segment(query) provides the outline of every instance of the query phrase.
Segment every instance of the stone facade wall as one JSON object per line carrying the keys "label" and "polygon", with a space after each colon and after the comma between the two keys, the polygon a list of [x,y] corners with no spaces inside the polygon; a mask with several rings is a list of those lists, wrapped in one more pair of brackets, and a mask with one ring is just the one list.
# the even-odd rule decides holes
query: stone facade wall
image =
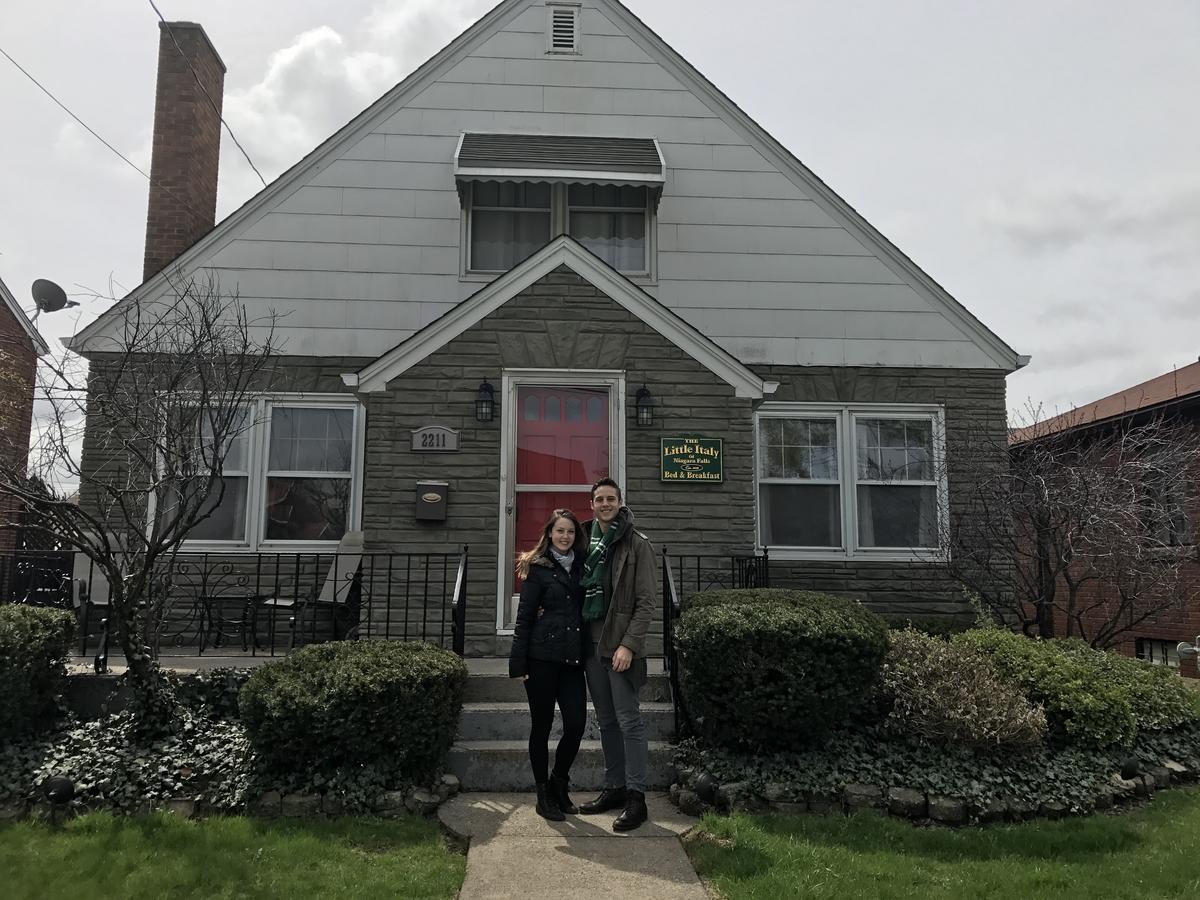
{"label": "stone facade wall", "polygon": [[[486,378],[498,387],[502,368],[568,368],[626,371],[626,500],[654,545],[714,553],[751,550],[753,537],[751,430],[751,400],[736,399],[732,388],[574,273],[560,268],[390,383],[387,393],[368,395],[367,486],[363,517],[369,550],[435,552],[470,544],[470,600],[467,631],[469,648],[481,653],[506,652],[507,640],[495,636],[500,497],[501,416],[486,424],[475,421],[474,402],[479,384]],[[727,454],[724,483],[695,485],[660,483],[658,466],[660,437],[687,433],[723,437]],[[415,482],[420,479],[447,481],[451,488],[446,523],[425,523],[414,520]],[[460,452],[450,454],[412,453],[410,430],[431,423],[460,430]],[[654,426],[641,429],[634,424],[635,394],[644,382],[657,399]]]}
{"label": "stone facade wall", "polygon": [[[511,561],[499,559],[499,536],[502,415],[485,424],[475,421],[474,406],[479,384],[487,378],[499,389],[503,369],[593,369],[625,372],[626,500],[656,548],[668,547],[674,557],[752,552],[755,532],[753,413],[756,401],[736,398],[732,387],[565,267],[549,275],[397,378],[383,392],[365,395],[366,435],[362,517],[367,553],[456,554],[469,545],[467,648],[473,654],[505,653],[509,639],[495,635],[498,566],[510,569]],[[1003,374],[970,370],[846,369],[758,366],[758,375],[781,383],[771,401],[935,403],[944,405],[950,443],[981,427],[1002,441],[1005,421]],[[850,594],[878,608],[907,614],[966,613],[959,587],[934,563],[841,561],[788,563],[776,559],[771,566],[773,584]],[[724,439],[724,483],[661,483],[659,476],[660,438],[697,434]],[[360,369],[368,360],[287,357],[276,360],[266,389],[348,394],[340,375]],[[403,601],[397,579],[371,586],[375,597],[387,586],[396,600],[388,612],[376,603],[362,633],[378,633],[384,615],[394,636],[406,621],[422,628],[448,627],[438,612],[422,607],[419,580],[405,573]],[[415,516],[417,480],[447,481],[450,493],[446,522],[419,522]],[[459,431],[460,451],[453,453],[413,453],[410,430],[427,425],[444,425]],[[655,397],[654,425],[643,429],[635,423],[635,393],[645,383]],[[90,471],[105,463],[100,438],[90,430],[83,450]],[[966,476],[950,467],[950,492],[953,506]],[[440,562],[432,578],[442,592]],[[371,578],[387,578],[381,568]]]}
{"label": "stone facade wall", "polygon": [[[780,387],[769,401],[910,404],[940,404],[945,410],[950,517],[962,514],[972,472],[979,463],[978,444],[1004,447],[1006,431],[1006,400],[1004,372],[981,370],[880,368],[851,368],[755,366],[754,371],[765,379],[780,381]],[[857,560],[838,561],[771,562],[772,586],[788,586],[853,596],[878,611],[901,615],[971,615],[960,586],[934,561],[908,562]],[[961,464],[966,455],[973,459],[970,465]]]}

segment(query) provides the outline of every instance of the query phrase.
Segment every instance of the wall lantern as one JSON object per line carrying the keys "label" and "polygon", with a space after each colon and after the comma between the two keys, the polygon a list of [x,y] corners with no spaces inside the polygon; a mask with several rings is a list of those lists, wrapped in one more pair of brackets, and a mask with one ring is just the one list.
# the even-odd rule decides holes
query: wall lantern
{"label": "wall lantern", "polygon": [[639,427],[648,427],[653,425],[654,411],[653,413],[654,403],[653,396],[644,384],[636,393],[636,422]]}
{"label": "wall lantern", "polygon": [[476,420],[480,422],[489,422],[493,420],[495,403],[494,398],[494,387],[485,379],[479,386],[475,404]]}

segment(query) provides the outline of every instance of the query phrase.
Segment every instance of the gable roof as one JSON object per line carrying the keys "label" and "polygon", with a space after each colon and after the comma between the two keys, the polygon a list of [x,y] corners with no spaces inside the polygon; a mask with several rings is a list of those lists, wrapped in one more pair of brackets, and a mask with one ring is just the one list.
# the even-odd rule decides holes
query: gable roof
{"label": "gable roof", "polygon": [[1200,360],[1181,368],[1172,371],[1031,426],[1011,430],[1008,442],[1014,445],[1133,414],[1159,408],[1194,397],[1200,402]]}
{"label": "gable roof", "polygon": [[[700,98],[792,182],[812,195],[815,202],[863,245],[877,254],[878,259],[965,333],[1000,369],[1011,372],[1029,363],[1029,357],[1016,352],[871,225],[791,153],[618,0],[590,0],[623,26],[631,40]],[[238,235],[341,152],[360,139],[408,99],[422,91],[498,31],[512,17],[531,5],[530,0],[503,0],[467,30],[228,217],[176,259],[170,268],[188,269]],[[133,290],[121,304],[160,290],[168,282],[165,270]],[[107,313],[80,332],[69,345],[78,351],[105,326]]]}
{"label": "gable roof", "polygon": [[48,346],[36,328],[22,309],[2,279],[0,279],[0,296],[4,304],[32,341],[36,354],[40,356],[47,354],[49,350]]}
{"label": "gable roof", "polygon": [[561,266],[566,266],[734,388],[736,397],[759,399],[771,391],[763,380],[702,333],[567,235],[562,235],[433,322],[411,336],[358,372],[342,375],[346,384],[362,393],[384,391],[389,382],[451,341],[524,290]]}

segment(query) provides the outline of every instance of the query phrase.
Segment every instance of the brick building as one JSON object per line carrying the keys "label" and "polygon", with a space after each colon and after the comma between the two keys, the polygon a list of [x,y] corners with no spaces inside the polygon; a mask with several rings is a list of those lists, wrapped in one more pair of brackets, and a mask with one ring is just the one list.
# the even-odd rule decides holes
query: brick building
{"label": "brick building", "polygon": [[[36,371],[38,357],[48,352],[47,346],[4,282],[0,279],[0,465],[18,469],[24,466],[28,456]],[[9,521],[17,509],[10,497],[0,495],[0,521]],[[11,529],[0,529],[0,551],[11,549],[15,535]]]}
{"label": "brick building", "polygon": [[[1163,499],[1172,505],[1165,542],[1186,557],[1175,593],[1179,602],[1136,625],[1115,648],[1121,652],[1174,668],[1181,667],[1184,675],[1198,676],[1195,660],[1180,661],[1176,648],[1180,641],[1194,641],[1200,633],[1200,554],[1196,540],[1200,533],[1200,464],[1196,466],[1184,496]],[[1014,447],[1032,439],[1077,435],[1081,442],[1101,430],[1129,428],[1156,419],[1179,421],[1200,429],[1200,361],[1107,396],[1028,429],[1014,431],[1009,440]],[[1112,586],[1094,582],[1081,589],[1081,605],[1102,607]],[[1056,633],[1065,634],[1065,620],[1056,621]]]}

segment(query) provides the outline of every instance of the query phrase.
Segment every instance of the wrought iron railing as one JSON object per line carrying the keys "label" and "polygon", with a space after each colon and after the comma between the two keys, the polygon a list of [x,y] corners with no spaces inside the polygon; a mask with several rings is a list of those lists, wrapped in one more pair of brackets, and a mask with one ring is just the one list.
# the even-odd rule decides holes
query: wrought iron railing
{"label": "wrought iron railing", "polygon": [[662,582],[664,671],[668,678],[674,712],[675,735],[684,736],[694,733],[694,725],[680,684],[678,658],[675,643],[675,628],[682,610],[682,598],[710,590],[770,587],[769,558],[765,550],[758,553],[722,555],[671,556],[664,547],[662,553]]}
{"label": "wrought iron railing", "polygon": [[[216,650],[276,654],[306,643],[345,639],[417,640],[433,642],[464,653],[467,597],[467,547],[459,553],[181,553],[165,560],[153,579],[149,596],[146,640],[156,653],[191,650],[198,654]],[[93,640],[105,652],[108,641],[108,583],[94,563],[82,553],[19,550],[0,555],[0,583],[7,588],[0,601],[73,609],[79,622],[81,655],[86,655]]]}

